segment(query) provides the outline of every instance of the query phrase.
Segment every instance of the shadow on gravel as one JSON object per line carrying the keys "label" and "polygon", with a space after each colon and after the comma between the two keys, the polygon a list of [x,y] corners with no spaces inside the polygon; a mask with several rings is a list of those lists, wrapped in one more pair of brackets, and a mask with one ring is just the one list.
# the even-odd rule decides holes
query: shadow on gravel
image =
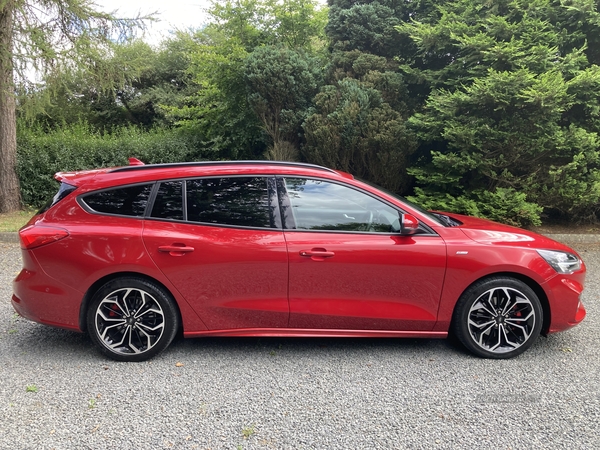
{"label": "shadow on gravel", "polygon": [[[423,360],[429,358],[450,360],[478,358],[472,355],[458,342],[452,339],[404,339],[382,338],[303,338],[205,337],[207,338],[178,339],[161,355],[168,358],[193,359],[209,355],[213,358],[249,358],[282,355],[301,358],[310,357],[325,357],[330,358],[354,356],[360,357],[371,356],[384,358],[388,357]],[[71,358],[79,360],[87,356],[93,359],[105,360],[86,334],[29,323],[26,329],[21,329],[15,338],[4,340],[3,346],[19,353],[46,358],[50,357],[60,359]],[[573,333],[566,332],[546,337],[541,336],[527,353],[531,356],[547,353],[564,354],[579,350],[580,344]]]}
{"label": "shadow on gravel", "polygon": [[8,346],[14,346],[19,352],[23,352],[29,355],[52,355],[64,357],[66,355],[71,355],[77,357],[87,354],[93,349],[93,345],[86,334],[31,323],[24,329],[19,330],[12,342],[8,341]]}
{"label": "shadow on gravel", "polygon": [[262,338],[247,337],[243,338],[233,337],[208,337],[204,338],[179,339],[165,352],[182,356],[194,357],[207,353],[214,355],[220,353],[229,355],[236,354],[250,355],[281,354],[302,356],[319,354],[347,356],[352,353],[361,354],[378,354],[382,355],[393,353],[396,357],[401,356],[422,358],[428,355],[436,355],[443,354],[468,356],[464,350],[450,340],[444,339],[405,339],[383,338],[280,338],[276,337]]}

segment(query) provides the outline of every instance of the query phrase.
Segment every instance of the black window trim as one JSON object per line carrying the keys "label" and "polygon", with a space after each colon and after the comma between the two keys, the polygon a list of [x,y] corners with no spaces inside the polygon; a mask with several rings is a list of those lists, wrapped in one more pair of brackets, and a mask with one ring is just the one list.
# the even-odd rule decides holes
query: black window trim
{"label": "black window trim", "polygon": [[[284,227],[284,232],[291,232],[329,233],[352,234],[361,234],[391,236],[399,236],[400,233],[389,232],[363,231],[324,230],[316,230],[296,229],[293,215],[291,212],[291,205],[284,178],[298,178],[310,180],[324,181],[329,183],[336,184],[349,188],[367,195],[376,200],[381,202],[403,214],[408,214],[408,212],[386,200],[358,187],[335,180],[325,178],[302,175],[303,176],[293,175],[276,175],[277,182],[279,184],[277,191],[282,191],[284,198],[278,199],[281,206],[282,214],[285,209],[289,209],[290,213],[281,218],[285,227],[289,221],[295,228],[290,228]],[[420,227],[424,233],[413,234],[411,237],[439,237],[439,234],[426,224],[419,220]]]}

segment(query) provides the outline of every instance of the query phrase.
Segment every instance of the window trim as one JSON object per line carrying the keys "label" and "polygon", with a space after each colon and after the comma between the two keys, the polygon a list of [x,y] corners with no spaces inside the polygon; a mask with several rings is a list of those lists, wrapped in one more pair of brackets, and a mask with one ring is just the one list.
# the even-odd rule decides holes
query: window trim
{"label": "window trim", "polygon": [[66,182],[62,181],[56,194],[50,199],[37,211],[35,215],[39,215],[44,213],[53,207],[69,195],[78,189],[78,186],[73,185]]}

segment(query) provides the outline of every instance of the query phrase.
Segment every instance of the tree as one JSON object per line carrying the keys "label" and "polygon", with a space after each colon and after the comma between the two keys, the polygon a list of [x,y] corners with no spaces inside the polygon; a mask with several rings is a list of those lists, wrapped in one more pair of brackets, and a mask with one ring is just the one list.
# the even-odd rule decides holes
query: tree
{"label": "tree", "polygon": [[[399,193],[406,191],[411,179],[406,172],[410,156],[416,148],[415,135],[405,126],[411,110],[403,76],[399,73],[398,64],[393,57],[402,52],[401,34],[394,27],[408,18],[416,6],[428,3],[424,1],[408,2],[393,0],[331,0],[330,13],[326,31],[330,41],[331,56],[328,67],[327,84],[315,98],[315,106],[303,124],[306,141],[302,151],[303,155],[308,161],[325,165],[350,172]],[[406,44],[412,45],[409,39],[403,37]]]}
{"label": "tree", "polygon": [[315,94],[316,94],[322,78],[321,69],[316,58],[312,58],[304,52],[280,46],[264,46],[254,50],[245,60],[244,73],[249,94],[248,99],[250,106],[258,117],[271,140],[271,144],[267,151],[267,158],[275,160],[297,160],[301,127]]}
{"label": "tree", "polygon": [[417,51],[400,57],[409,92],[421,92],[426,100],[410,120],[411,127],[418,133],[421,143],[418,165],[411,170],[417,181],[415,200],[429,208],[474,214],[518,225],[539,224],[542,208],[547,214],[584,220],[597,220],[600,209],[600,116],[598,107],[600,80],[600,68],[588,58],[596,58],[597,50],[590,51],[586,43],[598,40],[600,23],[596,2],[561,2],[550,0],[522,1],[451,0],[443,3],[435,13],[421,21],[404,22],[397,30],[412,39]]}
{"label": "tree", "polygon": [[406,172],[408,158],[416,146],[414,136],[406,130],[405,119],[387,103],[383,102],[380,91],[363,82],[351,78],[347,78],[334,85],[325,86],[315,98],[315,112],[303,123],[307,143],[303,151],[308,161],[350,172],[360,177],[378,184],[394,192],[404,192],[408,183]]}
{"label": "tree", "polygon": [[73,67],[89,67],[104,59],[115,40],[128,38],[137,27],[143,25],[143,18],[119,19],[109,14],[97,11],[93,8],[94,4],[89,0],[0,0],[0,212],[6,212],[18,209],[20,205],[19,185],[16,170],[16,124],[15,79],[24,82],[33,70],[45,75],[58,65]]}
{"label": "tree", "polygon": [[[220,158],[255,158],[263,156],[268,147],[285,140],[284,146],[293,152],[298,150],[298,139],[294,138],[290,148],[290,133],[284,138],[279,131],[270,136],[269,128],[276,116],[263,107],[265,99],[274,100],[275,92],[269,92],[266,79],[261,77],[260,73],[277,81],[278,87],[287,83],[290,87],[296,83],[292,78],[297,75],[304,76],[316,67],[310,67],[307,72],[299,67],[309,61],[314,66],[322,66],[324,62],[315,60],[325,48],[323,40],[324,15],[314,0],[240,0],[215,3],[209,11],[210,23],[193,35],[196,45],[190,54],[190,75],[198,90],[188,97],[187,104],[168,108],[168,117],[180,126],[194,130],[202,139],[206,146],[212,148]],[[272,67],[260,66],[277,53],[292,64],[279,63]],[[297,112],[287,109],[286,122]],[[299,116],[292,122],[299,122]],[[289,98],[283,102],[289,104]]]}
{"label": "tree", "polygon": [[[135,40],[113,45],[111,52],[106,59],[90,68],[60,66],[45,78],[43,88],[34,91],[20,90],[17,99],[21,106],[18,117],[41,125],[43,129],[51,130],[62,126],[83,122],[102,132],[112,132],[123,126],[135,126],[146,130],[156,127],[168,127],[173,124],[166,116],[166,107],[183,106],[187,97],[195,92],[189,71],[190,61],[189,54],[195,44],[187,33],[180,32],[168,39],[155,48],[140,40]],[[111,77],[113,81],[111,89],[107,82]]]}

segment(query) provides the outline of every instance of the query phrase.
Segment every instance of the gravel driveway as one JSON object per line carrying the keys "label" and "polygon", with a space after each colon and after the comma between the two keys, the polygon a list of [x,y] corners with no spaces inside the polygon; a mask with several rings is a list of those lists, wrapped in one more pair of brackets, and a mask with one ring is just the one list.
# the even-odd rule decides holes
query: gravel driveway
{"label": "gravel driveway", "polygon": [[10,304],[11,282],[20,269],[20,251],[17,244],[0,243],[0,449],[285,449],[506,448],[598,448],[600,437],[600,336],[599,332],[600,244],[575,245],[588,265],[588,280],[584,300],[589,316],[575,329],[538,340],[534,347],[516,359],[501,361],[479,360],[443,340],[210,338],[178,341],[153,361],[142,363],[116,363],[97,354],[87,336],[34,324],[16,316]]}

